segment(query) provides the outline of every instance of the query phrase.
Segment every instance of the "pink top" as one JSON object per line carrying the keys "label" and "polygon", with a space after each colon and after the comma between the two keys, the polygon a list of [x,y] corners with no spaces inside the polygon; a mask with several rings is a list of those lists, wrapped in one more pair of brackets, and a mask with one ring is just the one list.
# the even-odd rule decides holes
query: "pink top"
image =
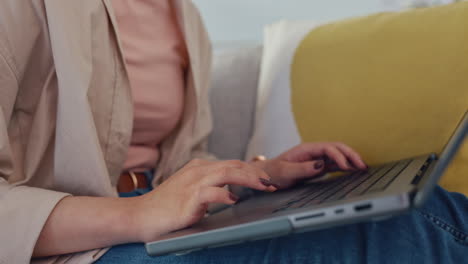
{"label": "pink top", "polygon": [[141,171],[155,168],[159,158],[159,144],[174,130],[181,118],[184,105],[184,91],[185,81],[184,76],[188,63],[188,55],[183,37],[177,23],[175,14],[169,0],[113,0],[114,7],[122,43],[124,56],[128,71],[134,102],[134,124],[132,140],[127,159],[124,165],[124,170]]}

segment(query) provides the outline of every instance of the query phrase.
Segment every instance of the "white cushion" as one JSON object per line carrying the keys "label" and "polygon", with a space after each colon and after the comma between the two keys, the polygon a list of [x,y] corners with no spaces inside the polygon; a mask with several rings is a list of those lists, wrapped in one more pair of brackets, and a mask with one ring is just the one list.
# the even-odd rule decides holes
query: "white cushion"
{"label": "white cushion", "polygon": [[246,151],[247,145],[252,134],[257,93],[259,71],[259,67],[262,53],[262,48],[258,46],[251,46],[241,45],[237,47],[224,48],[216,50],[213,63],[212,84],[210,96],[213,116],[213,132],[210,136],[208,144],[209,151],[221,159],[243,159]]}
{"label": "white cushion", "polygon": [[253,136],[249,144],[245,159],[250,159],[255,156],[261,154],[269,158],[275,157],[295,145],[299,144],[301,140],[296,126],[291,108],[290,97],[290,80],[291,64],[297,47],[305,35],[319,24],[311,21],[281,21],[265,28],[263,56],[261,64],[261,70],[259,83],[255,127]]}

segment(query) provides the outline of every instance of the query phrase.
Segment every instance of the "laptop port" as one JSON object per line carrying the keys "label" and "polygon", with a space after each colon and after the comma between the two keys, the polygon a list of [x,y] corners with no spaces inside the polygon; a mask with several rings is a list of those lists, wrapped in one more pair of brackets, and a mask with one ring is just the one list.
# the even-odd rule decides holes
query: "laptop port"
{"label": "laptop port", "polygon": [[344,213],[344,209],[343,208],[335,210],[335,214],[343,214]]}
{"label": "laptop port", "polygon": [[364,204],[355,206],[354,209],[355,211],[360,212],[364,211],[369,210],[372,208],[372,204],[370,203],[366,204]]}
{"label": "laptop port", "polygon": [[325,213],[323,212],[319,213],[318,213],[310,215],[302,216],[303,217],[298,217],[294,220],[297,221],[306,220],[314,218],[317,218],[325,216]]}

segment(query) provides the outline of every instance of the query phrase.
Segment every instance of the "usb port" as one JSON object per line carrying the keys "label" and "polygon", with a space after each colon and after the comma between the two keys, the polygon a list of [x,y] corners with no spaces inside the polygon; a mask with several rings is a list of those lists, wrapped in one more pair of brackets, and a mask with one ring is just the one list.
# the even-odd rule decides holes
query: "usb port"
{"label": "usb port", "polygon": [[343,208],[335,210],[335,214],[343,214],[344,213],[344,209]]}
{"label": "usb port", "polygon": [[354,207],[355,211],[364,211],[368,210],[372,208],[372,204],[369,203],[367,204],[358,205]]}

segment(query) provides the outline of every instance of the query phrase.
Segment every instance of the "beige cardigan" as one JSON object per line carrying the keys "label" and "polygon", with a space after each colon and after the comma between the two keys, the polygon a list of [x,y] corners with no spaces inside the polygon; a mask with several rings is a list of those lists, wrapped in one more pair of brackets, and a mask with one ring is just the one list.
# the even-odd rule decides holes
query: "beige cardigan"
{"label": "beige cardigan", "polygon": [[[78,1],[74,0],[1,0],[0,5],[0,263],[29,263],[35,243],[44,224],[55,205],[66,195],[116,196],[115,186],[125,159],[131,135],[133,118],[131,92],[123,61],[111,0]],[[187,76],[186,102],[183,120],[177,130],[161,146],[161,158],[154,184],[155,186],[194,157],[209,157],[204,151],[206,138],[212,126],[208,103],[208,92],[211,55],[209,40],[198,12],[190,0],[174,0],[178,17],[189,51],[191,64]],[[88,252],[33,261],[44,263],[90,263],[103,254],[106,250],[96,250]]]}

